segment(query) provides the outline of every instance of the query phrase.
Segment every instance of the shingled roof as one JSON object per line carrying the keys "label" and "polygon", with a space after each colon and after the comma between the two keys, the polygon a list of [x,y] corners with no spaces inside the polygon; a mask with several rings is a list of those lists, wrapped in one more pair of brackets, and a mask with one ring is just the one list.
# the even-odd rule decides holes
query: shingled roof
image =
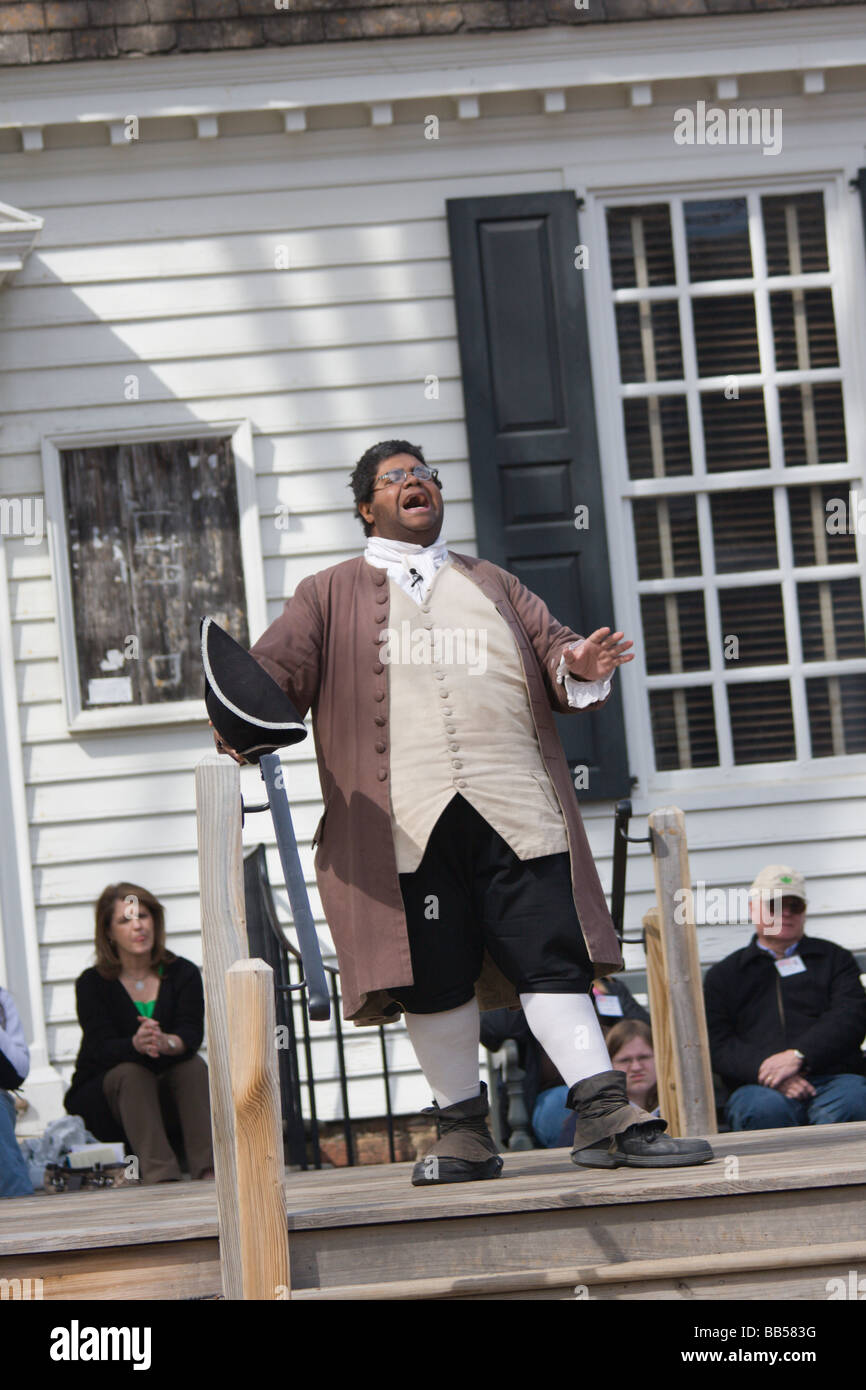
{"label": "shingled roof", "polygon": [[839,4],[841,0],[585,0],[586,8],[576,8],[576,0],[430,0],[396,4],[389,0],[0,0],[0,64],[9,66],[310,44],[333,41],[521,29],[739,12],[755,12]]}

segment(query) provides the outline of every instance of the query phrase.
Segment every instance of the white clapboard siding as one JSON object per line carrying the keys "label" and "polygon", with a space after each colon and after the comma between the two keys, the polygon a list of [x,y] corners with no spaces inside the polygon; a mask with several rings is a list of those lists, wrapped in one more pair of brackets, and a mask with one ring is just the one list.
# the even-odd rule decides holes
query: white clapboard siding
{"label": "white clapboard siding", "polygon": [[[272,354],[277,370],[294,369],[297,353],[309,356],[314,382],[325,372],[331,380],[341,375],[333,351],[366,348],[371,342],[370,308],[368,303],[309,308],[278,307],[252,312],[247,304],[233,312],[180,316],[176,305],[170,335],[166,334],[164,317],[155,313],[153,283],[145,287],[155,321],[133,322],[127,312],[107,336],[103,322],[17,329],[11,379],[20,382],[20,372],[50,370],[60,366],[126,363],[133,359],[158,363],[183,359],[209,361],[222,357],[240,358],[245,369],[255,370],[255,355]],[[432,344],[443,340],[451,347],[455,332],[454,311],[449,292],[440,298],[387,303],[377,312],[375,332],[381,344],[401,344],[401,353],[412,343]],[[292,272],[292,285],[297,285],[297,272]]]}
{"label": "white clapboard siding", "polygon": [[43,402],[38,416],[9,408],[4,426],[5,443],[14,452],[33,447],[42,432],[86,432],[135,427],[144,431],[151,428],[178,427],[178,433],[192,434],[198,422],[246,417],[254,421],[259,434],[286,433],[295,427],[302,431],[317,429],[335,431],[335,443],[344,429],[355,431],[366,421],[367,441],[393,437],[395,425],[427,419],[457,422],[463,419],[462,393],[459,381],[441,380],[439,400],[420,401],[417,382],[299,392],[289,396],[277,386],[269,396],[238,389],[234,396],[218,396],[182,403],[165,391],[156,375],[138,365],[141,398],[133,402],[122,400],[123,374],[119,376],[120,387],[104,403],[82,402],[73,408],[48,410]]}
{"label": "white clapboard siding", "polygon": [[121,285],[88,284],[71,290],[63,285],[33,289],[25,300],[22,291],[3,307],[0,322],[10,330],[103,324],[119,335],[127,324],[151,320],[174,327],[181,316],[263,313],[267,318],[274,309],[302,310],[307,314],[343,305],[375,306],[377,323],[371,332],[378,332],[379,305],[391,301],[437,302],[451,293],[450,270],[446,262],[416,262],[397,267],[386,265],[335,266],[321,271],[273,268],[273,257],[255,272],[198,277],[190,280],[133,280]]}
{"label": "white clapboard siding", "polygon": [[5,371],[0,391],[0,410],[28,413],[42,408],[50,383],[55,409],[72,408],[77,401],[93,405],[114,398],[122,402],[125,376],[135,368],[141,396],[177,398],[182,391],[189,400],[210,399],[215,392],[259,395],[264,390],[281,390],[307,394],[329,389],[335,380],[352,376],[354,392],[369,386],[420,382],[421,396],[425,375],[437,370],[443,380],[459,381],[459,367],[455,344],[440,341],[435,343],[401,343],[399,352],[390,346],[360,346],[350,349],[301,350],[240,355],[234,360],[197,358],[180,361],[151,361],[143,372],[132,352],[113,365],[48,367],[20,372]]}
{"label": "white clapboard siding", "polygon": [[[230,236],[238,227],[238,204],[222,190],[198,195],[179,185],[171,197],[140,196],[145,174],[135,180],[138,197],[124,198],[114,176],[105,173],[94,181],[95,201],[51,212],[28,194],[28,210],[45,217],[45,227],[40,236],[39,247],[80,246],[139,240],[142,226],[150,228],[156,241],[182,237]],[[311,189],[279,188],[247,192],[243,197],[242,225],[277,233],[277,242],[286,228],[382,224],[384,207],[381,184],[349,183],[342,186]],[[540,168],[511,173],[475,174],[465,177],[428,177],[424,164],[416,160],[407,180],[400,185],[399,220],[405,224],[441,217],[447,197],[482,196],[542,190],[562,183],[562,173]],[[275,182],[290,177],[289,169],[268,171]],[[399,177],[395,164],[388,164],[388,180]],[[406,160],[407,172],[413,161]]]}
{"label": "white clapboard siding", "polygon": [[[522,129],[539,119],[503,98],[501,135],[490,122],[477,134],[455,125],[435,149],[410,129],[341,131],[336,153],[322,131],[294,147],[280,134],[238,135],[256,124],[242,117],[230,138],[204,142],[182,138],[193,124],[179,120],[172,139],[131,150],[100,144],[33,159],[15,157],[3,198],[46,218],[36,249],[0,294],[0,404],[6,416],[0,443],[0,495],[42,494],[41,434],[175,426],[180,434],[216,420],[251,420],[269,622],[305,576],[358,554],[364,540],[346,483],[352,463],[378,438],[405,438],[420,444],[442,470],[450,544],[471,554],[476,550],[444,200],[574,186],[573,160],[581,159],[581,179],[609,184],[618,165],[584,118],[577,143],[546,128],[539,143],[511,141],[508,110]],[[71,737],[66,726],[48,546],[6,541],[37,923],[51,1055],[67,1079],[78,1047],[73,981],[93,958],[93,903],[105,884],[125,878],[148,886],[165,903],[171,949],[201,959],[193,768],[213,744],[205,722]],[[863,948],[863,805],[843,786],[823,793],[821,817],[809,815],[802,786],[767,787],[748,801],[735,788],[717,789],[687,815],[693,879],[726,887],[747,885],[764,862],[789,862],[804,870],[810,885],[810,931]],[[315,884],[310,841],[322,807],[312,738],[283,757],[304,872],[324,952],[332,960],[332,944]],[[378,1031],[344,1026],[353,1116],[383,1114]],[[386,1028],[394,1112],[412,1112],[431,1100],[401,1023]],[[311,1026],[318,1113],[323,1120],[341,1115],[334,1022]],[[638,936],[641,916],[653,903],[652,863],[645,847],[631,846],[625,931]],[[260,815],[246,821],[244,846],[263,841],[279,919],[289,924],[288,903],[269,820]],[[607,891],[612,870],[612,807],[586,807],[587,834]],[[749,939],[749,926],[700,926],[701,959],[716,960]],[[640,170],[648,180],[669,178],[669,140]],[[605,117],[633,141],[649,118],[622,111]],[[264,800],[259,773],[245,769],[240,783],[247,802]],[[640,834],[649,807],[636,802],[632,834]],[[125,377],[138,377],[139,399],[123,399]],[[643,948],[629,942],[625,963],[640,968]],[[424,394],[429,376],[438,376],[439,397]],[[289,265],[275,268],[284,247]]]}
{"label": "white clapboard siding", "polygon": [[[256,467],[262,485],[267,486],[272,475],[290,480],[298,473],[313,470],[337,474],[334,498],[339,496],[354,463],[364,452],[370,441],[369,427],[350,427],[334,432],[309,432],[299,429],[288,432],[273,431],[266,437],[254,436]],[[428,401],[416,401],[416,412],[392,420],[392,428],[399,428],[399,436],[414,441],[423,430],[424,449],[436,463],[448,468],[460,466],[468,473],[466,436],[462,413],[452,421],[440,415],[431,417]]]}
{"label": "white clapboard siding", "polygon": [[140,240],[102,246],[98,268],[94,267],[92,247],[49,249],[40,242],[40,257],[30,257],[9,288],[51,287],[148,280],[191,279],[240,275],[274,265],[275,248],[286,246],[291,269],[420,261],[447,258],[447,235],[443,221],[438,217],[409,224],[382,223],[363,227],[343,225],[305,230],[289,229],[266,235],[255,233],[236,233],[219,241],[212,236],[165,242]]}

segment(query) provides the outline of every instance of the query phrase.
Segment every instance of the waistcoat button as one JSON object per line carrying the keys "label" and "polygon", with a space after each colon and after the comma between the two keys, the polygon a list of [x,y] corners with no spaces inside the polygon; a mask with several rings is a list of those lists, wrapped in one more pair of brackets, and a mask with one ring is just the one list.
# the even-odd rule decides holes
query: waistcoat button
{"label": "waistcoat button", "polygon": [[386,750],[386,744],[380,741],[376,743],[375,748],[378,753],[384,753]]}
{"label": "waistcoat button", "polygon": [[459,779],[454,779],[454,783],[457,787],[462,788],[467,785],[466,780],[457,778]]}
{"label": "waistcoat button", "polygon": [[463,764],[461,760],[451,759],[452,767],[457,769],[462,768]]}
{"label": "waistcoat button", "polygon": [[382,702],[385,698],[385,691],[377,690],[374,694],[374,699],[378,702]]}
{"label": "waistcoat button", "polygon": [[383,781],[387,779],[388,774],[387,769],[381,767],[378,771],[378,780]]}
{"label": "waistcoat button", "polygon": [[375,621],[380,624],[386,620],[386,613],[380,613],[375,615]]}
{"label": "waistcoat button", "polygon": [[376,595],[376,602],[379,604],[384,604],[388,602],[388,594],[383,592],[383,593]]}
{"label": "waistcoat button", "polygon": [[378,726],[384,726],[387,721],[385,716],[379,714],[374,717],[374,723]]}
{"label": "waistcoat button", "polygon": [[377,661],[372,668],[374,673],[378,675],[382,673],[385,669],[382,663]]}

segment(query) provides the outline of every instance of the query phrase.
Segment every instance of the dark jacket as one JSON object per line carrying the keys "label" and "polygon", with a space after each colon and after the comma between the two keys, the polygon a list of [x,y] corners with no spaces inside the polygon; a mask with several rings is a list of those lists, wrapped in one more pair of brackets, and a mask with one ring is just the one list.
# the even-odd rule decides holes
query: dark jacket
{"label": "dark jacket", "polygon": [[[530,1030],[523,1010],[502,1009],[482,1012],[480,1041],[484,1047],[496,1052],[509,1038],[517,1041],[519,1065],[524,1072],[523,1095],[530,1124],[537,1099],[542,1091],[556,1085],[564,1085],[563,1079],[550,1059]],[[608,977],[603,981],[606,991],[619,999],[622,1005],[622,1018],[637,1019],[650,1025],[650,1017],[646,1010],[638,1003],[625,984],[614,977]],[[607,1030],[621,1019],[608,1016],[600,1016],[601,1025]]]}
{"label": "dark jacket", "polygon": [[83,1116],[88,1129],[99,1139],[108,1140],[123,1137],[107,1106],[102,1088],[102,1080],[106,1072],[122,1062],[133,1062],[159,1074],[187,1060],[197,1052],[203,1040],[204,1022],[204,1000],[201,973],[197,966],[186,958],[179,957],[165,966],[153,1014],[164,1032],[179,1035],[187,1048],[179,1057],[165,1056],[151,1058],[137,1051],[131,1042],[141,1018],[132,999],[120,981],[105,979],[93,968],[86,969],[76,982],[77,1012],[83,1035],[71,1086],[64,1099],[66,1112]]}
{"label": "dark jacket", "polygon": [[757,945],[757,934],[750,944],[709,968],[705,980],[705,1002],[712,1066],[730,1090],[745,1084],[757,1084],[759,1066],[770,1055],[796,1047],[805,1055],[804,1074],[818,1075],[866,1072],[861,1046],[866,1032],[866,995],[859,979],[859,968],[853,954],[832,942],[803,935],[798,950],[807,969],[784,977],[776,970],[775,957]]}

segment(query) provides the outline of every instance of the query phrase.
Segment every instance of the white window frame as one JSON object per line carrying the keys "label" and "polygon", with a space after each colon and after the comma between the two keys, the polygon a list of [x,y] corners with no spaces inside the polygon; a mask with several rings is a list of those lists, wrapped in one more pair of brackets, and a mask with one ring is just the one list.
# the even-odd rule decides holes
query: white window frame
{"label": "white window frame", "polygon": [[42,454],[46,507],[46,521],[59,634],[60,655],[67,725],[72,734],[162,725],[202,722],[207,718],[203,698],[159,704],[102,706],[93,710],[82,707],[75,632],[70,561],[62,485],[61,450],[102,447],[126,443],[209,438],[230,436],[235,466],[239,520],[239,534],[249,632],[260,632],[267,626],[265,589],[258,504],[256,495],[252,429],[248,419],[219,422],[192,422],[138,429],[91,431],[76,434],[54,433],[42,437]]}
{"label": "white window frame", "polygon": [[[725,686],[738,680],[787,679],[790,683],[797,748],[809,748],[808,711],[799,680],[833,673],[852,674],[866,669],[866,660],[802,663],[796,596],[796,579],[845,578],[858,571],[866,614],[866,537],[856,533],[857,565],[794,568],[786,507],[780,489],[796,483],[838,483],[841,497],[856,488],[863,497],[866,475],[856,462],[863,459],[866,431],[859,385],[866,366],[855,328],[864,305],[863,274],[864,245],[858,198],[849,190],[847,174],[833,170],[782,177],[729,176],[718,180],[688,180],[586,192],[581,224],[582,237],[598,249],[592,273],[586,277],[591,359],[617,622],[635,642],[636,659],[624,672],[624,699],[630,767],[639,780],[635,794],[654,796],[675,792],[704,791],[709,785],[748,786],[770,782],[828,782],[837,777],[866,774],[866,753],[734,765]],[[665,381],[621,390],[614,307],[619,297],[637,297],[637,292],[614,292],[610,272],[605,212],[611,207],[744,196],[748,199],[819,190],[823,192],[830,271],[814,281],[832,287],[840,367],[809,372],[809,380],[841,379],[848,463],[789,469],[783,464],[775,380],[794,383],[797,373],[770,373],[762,360],[760,373],[738,374],[739,386],[764,385],[771,467],[732,473],[705,475],[697,372],[690,316],[684,310],[689,294],[683,228],[672,215],[678,289],[653,289],[640,297],[678,300],[693,472],[681,478],[635,481],[628,477],[622,396],[682,392],[683,382]],[[779,569],[658,581],[639,581],[632,509],[633,499],[682,492],[696,497],[702,560],[713,559],[709,493],[736,488],[773,487]],[[699,589],[704,593],[711,671],[676,675],[675,686],[711,685],[715,711],[720,764],[692,769],[656,771],[648,694],[651,689],[671,687],[668,676],[647,676],[642,645],[641,595],[655,590]],[[739,669],[724,666],[715,588],[773,582],[781,584],[789,636],[797,628],[787,663]],[[754,295],[762,343],[773,341],[764,266],[748,281],[723,281],[728,293],[740,286]],[[773,277],[773,288],[784,288],[784,278]]]}

